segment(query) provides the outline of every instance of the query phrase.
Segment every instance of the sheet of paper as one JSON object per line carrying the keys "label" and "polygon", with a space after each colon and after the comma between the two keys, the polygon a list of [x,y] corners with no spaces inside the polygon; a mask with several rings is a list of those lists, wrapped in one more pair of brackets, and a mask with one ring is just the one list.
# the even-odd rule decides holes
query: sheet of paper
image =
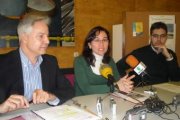
{"label": "sheet of paper", "polygon": [[112,93],[112,95],[117,96],[115,97],[120,97],[126,100],[134,103],[138,103],[142,102],[148,98],[149,96],[142,93],[137,92],[133,91],[132,93],[128,94],[124,94],[117,92]]}
{"label": "sheet of paper", "polygon": [[82,109],[78,108],[74,106],[64,105],[59,105],[61,106],[52,107],[36,111],[33,111],[37,114],[46,120],[99,120],[100,118]]}
{"label": "sheet of paper", "polygon": [[161,89],[175,93],[180,93],[180,86],[168,83],[163,83],[161,84],[153,85],[153,87]]}

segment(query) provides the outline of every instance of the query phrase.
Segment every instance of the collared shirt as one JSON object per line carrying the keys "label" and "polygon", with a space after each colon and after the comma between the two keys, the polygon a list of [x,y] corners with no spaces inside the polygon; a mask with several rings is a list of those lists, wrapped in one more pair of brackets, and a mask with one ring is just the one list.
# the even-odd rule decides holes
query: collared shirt
{"label": "collared shirt", "polygon": [[38,89],[42,89],[42,80],[41,75],[40,64],[41,64],[43,60],[41,56],[40,55],[37,59],[37,62],[33,65],[28,59],[26,55],[25,55],[21,49],[19,49],[20,53],[21,60],[22,66],[23,75],[24,91],[24,96],[28,99],[26,100],[31,101],[32,99],[32,97],[34,90]]}
{"label": "collared shirt", "polygon": [[152,50],[157,54],[161,53],[163,51],[159,51],[157,50],[151,45]]}
{"label": "collared shirt", "polygon": [[[38,89],[42,89],[42,82],[40,66],[43,60],[42,56],[40,56],[37,58],[37,62],[33,65],[29,60],[27,57],[20,48],[19,50],[20,54],[21,61],[22,65],[23,76],[24,90],[24,95],[28,101],[32,101],[32,97],[34,90]],[[47,102],[51,105],[57,105],[60,101],[61,100],[56,97],[56,99],[51,101],[49,101]]]}

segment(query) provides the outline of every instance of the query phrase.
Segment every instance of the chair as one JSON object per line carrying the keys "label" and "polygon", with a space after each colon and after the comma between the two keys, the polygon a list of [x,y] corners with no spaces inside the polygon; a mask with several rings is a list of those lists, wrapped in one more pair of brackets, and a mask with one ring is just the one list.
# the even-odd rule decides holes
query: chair
{"label": "chair", "polygon": [[66,79],[67,78],[68,79],[72,86],[74,86],[74,82],[75,78],[74,73],[74,68],[63,68],[62,71]]}

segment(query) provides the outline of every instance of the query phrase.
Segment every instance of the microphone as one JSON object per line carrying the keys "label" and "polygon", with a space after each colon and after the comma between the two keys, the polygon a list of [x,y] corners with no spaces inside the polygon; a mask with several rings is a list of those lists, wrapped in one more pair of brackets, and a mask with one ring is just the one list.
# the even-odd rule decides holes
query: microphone
{"label": "microphone", "polygon": [[146,69],[146,65],[142,62],[139,62],[133,55],[129,55],[126,59],[126,63],[132,68],[133,68],[133,69],[135,72],[136,73],[139,75],[143,76],[147,74],[145,70]]}
{"label": "microphone", "polygon": [[[150,81],[145,80],[147,81],[143,80],[144,79],[144,75],[147,75],[149,79],[150,78],[153,78],[145,71],[147,67],[146,66],[142,61],[140,62],[136,59],[137,58],[132,55],[130,55],[125,59],[127,60],[125,60],[128,65],[133,69],[135,73],[141,76],[141,82],[136,86],[142,85],[143,86],[147,84],[145,83]],[[149,94],[155,94],[155,92],[153,91],[155,91],[152,87],[152,85],[150,85],[150,89],[146,91],[145,89],[145,92],[152,92]]]}
{"label": "microphone", "polygon": [[101,75],[107,79],[108,79],[107,85],[110,87],[110,92],[112,92],[113,94],[114,90],[114,85],[115,79],[114,79],[112,70],[111,66],[110,66],[107,64],[101,64],[100,69],[99,70]]}
{"label": "microphone", "polygon": [[140,62],[136,59],[137,58],[132,55],[130,55],[128,56],[127,57],[125,61],[133,70],[135,73],[141,77],[141,82],[138,83],[136,87],[140,85],[142,86],[146,85],[146,82],[148,82],[142,79],[144,79],[144,75],[146,75],[150,76],[145,72],[146,66],[143,62]]}

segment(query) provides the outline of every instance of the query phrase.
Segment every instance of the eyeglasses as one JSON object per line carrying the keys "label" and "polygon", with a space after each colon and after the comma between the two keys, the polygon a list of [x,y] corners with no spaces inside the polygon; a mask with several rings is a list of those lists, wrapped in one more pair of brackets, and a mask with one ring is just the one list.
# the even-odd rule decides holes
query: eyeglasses
{"label": "eyeglasses", "polygon": [[100,42],[105,43],[106,43],[110,41],[107,39],[101,39],[103,40],[98,39],[94,39],[93,42],[98,43],[102,43]]}
{"label": "eyeglasses", "polygon": [[159,39],[157,38],[163,39],[167,37],[167,34],[160,34],[162,35],[155,34],[150,35],[154,38]]}

